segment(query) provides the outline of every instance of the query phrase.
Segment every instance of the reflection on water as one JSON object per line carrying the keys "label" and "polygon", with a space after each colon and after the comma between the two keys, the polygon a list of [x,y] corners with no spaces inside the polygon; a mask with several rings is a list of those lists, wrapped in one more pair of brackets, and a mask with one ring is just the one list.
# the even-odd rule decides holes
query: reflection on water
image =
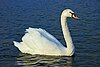
{"label": "reflection on water", "polygon": [[21,54],[17,56],[5,55],[0,56],[0,67],[17,67],[15,66],[21,67],[25,67],[29,66],[36,67],[42,66],[43,67],[67,67],[65,66],[70,67],[74,66],[73,65],[74,57],[70,57],[62,56],[64,57],[56,56],[50,56],[36,55],[22,54]]}
{"label": "reflection on water", "polygon": [[34,55],[27,55],[25,54],[17,58],[17,65],[19,65],[26,66],[24,65],[31,66],[51,66],[55,67],[56,66],[60,66],[65,67],[63,66],[72,67],[73,57],[67,57],[63,56],[65,57],[60,57],[48,56]]}

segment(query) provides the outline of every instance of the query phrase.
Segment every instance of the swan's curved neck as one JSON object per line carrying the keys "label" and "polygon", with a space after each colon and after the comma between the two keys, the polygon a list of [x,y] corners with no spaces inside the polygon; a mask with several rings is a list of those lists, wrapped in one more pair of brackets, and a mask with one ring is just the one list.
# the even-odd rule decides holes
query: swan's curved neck
{"label": "swan's curved neck", "polygon": [[69,48],[69,50],[73,48],[74,48],[74,47],[70,33],[68,28],[67,24],[66,20],[67,22],[67,17],[65,17],[62,13],[61,18],[61,24],[64,37],[66,44],[68,50]]}

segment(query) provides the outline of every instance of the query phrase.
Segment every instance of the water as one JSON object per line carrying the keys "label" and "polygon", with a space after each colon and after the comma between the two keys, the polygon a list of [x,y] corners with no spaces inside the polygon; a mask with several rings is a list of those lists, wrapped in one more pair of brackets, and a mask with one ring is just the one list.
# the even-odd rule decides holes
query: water
{"label": "water", "polygon": [[[23,67],[29,67],[27,66],[38,67],[40,66],[45,67],[86,67],[99,67],[100,65],[100,24],[100,10],[99,6],[100,2],[99,0],[60,0],[53,1],[55,0],[0,0],[0,67]],[[14,46],[12,41],[16,40],[17,41],[21,41],[22,36],[25,34],[25,29],[29,27],[34,27],[38,28],[40,27],[46,30],[57,38],[61,43],[65,44],[62,34],[61,30],[60,21],[60,15],[62,10],[66,8],[69,8],[76,12],[79,17],[80,17],[80,20],[74,20],[70,19],[68,20],[68,24],[70,29],[74,44],[76,48],[75,55],[74,57],[61,57],[45,56],[35,55],[23,54]]]}

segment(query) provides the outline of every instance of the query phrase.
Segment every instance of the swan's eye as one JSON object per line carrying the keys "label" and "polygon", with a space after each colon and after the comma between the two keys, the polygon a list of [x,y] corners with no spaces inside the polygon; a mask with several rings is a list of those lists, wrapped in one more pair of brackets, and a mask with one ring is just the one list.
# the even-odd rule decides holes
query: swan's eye
{"label": "swan's eye", "polygon": [[69,12],[69,13],[74,14],[73,12]]}
{"label": "swan's eye", "polygon": [[71,16],[75,16],[76,18],[77,15],[75,13],[69,12],[73,15]]}
{"label": "swan's eye", "polygon": [[70,11],[69,13],[71,13]]}
{"label": "swan's eye", "polygon": [[75,14],[71,12],[70,12],[73,16]]}
{"label": "swan's eye", "polygon": [[69,12],[70,13],[73,15],[75,13]]}

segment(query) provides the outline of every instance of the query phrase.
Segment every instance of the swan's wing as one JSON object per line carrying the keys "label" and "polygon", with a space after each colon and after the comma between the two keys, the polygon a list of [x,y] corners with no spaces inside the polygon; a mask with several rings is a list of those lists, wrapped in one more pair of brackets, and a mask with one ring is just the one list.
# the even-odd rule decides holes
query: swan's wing
{"label": "swan's wing", "polygon": [[[40,28],[35,30],[39,31],[38,32],[49,40],[56,43],[58,46],[63,46],[56,38],[43,29]],[[29,28],[32,29],[34,28]]]}
{"label": "swan's wing", "polygon": [[[26,29],[26,33],[27,32],[22,38],[23,47],[25,44],[30,50],[31,48],[30,53],[31,52],[30,54],[43,54],[47,55],[58,54],[56,55],[60,54],[59,55],[63,53],[65,51],[65,47],[54,37],[50,34],[44,30],[39,28],[40,29],[34,28],[28,28],[30,29]],[[20,52],[28,53],[30,52],[27,52],[22,51]],[[18,46],[19,50],[21,50],[20,46],[19,48]],[[33,51],[32,53],[31,51],[32,49]]]}
{"label": "swan's wing", "polygon": [[[55,54],[58,53],[62,52],[61,51],[65,52],[63,51],[65,47],[53,36],[44,30],[40,28],[39,29],[37,28],[28,28],[30,29],[26,29],[26,33],[27,32],[23,38],[22,39],[23,42],[28,42],[27,45],[28,43],[29,47],[33,49],[33,46],[35,50],[33,51],[36,51],[37,54],[39,52],[40,53],[44,52],[53,53],[54,51]],[[31,42],[31,46],[30,44]],[[41,51],[42,51],[43,52],[41,52]],[[56,52],[57,53],[55,53],[55,52]]]}
{"label": "swan's wing", "polygon": [[50,34],[46,31],[44,29],[38,28],[33,28],[29,27],[29,29],[26,29],[26,32],[28,32],[33,30],[38,33],[35,34],[38,34],[43,37],[44,37],[50,41],[53,42],[58,46],[63,47],[63,46],[54,36]]}

